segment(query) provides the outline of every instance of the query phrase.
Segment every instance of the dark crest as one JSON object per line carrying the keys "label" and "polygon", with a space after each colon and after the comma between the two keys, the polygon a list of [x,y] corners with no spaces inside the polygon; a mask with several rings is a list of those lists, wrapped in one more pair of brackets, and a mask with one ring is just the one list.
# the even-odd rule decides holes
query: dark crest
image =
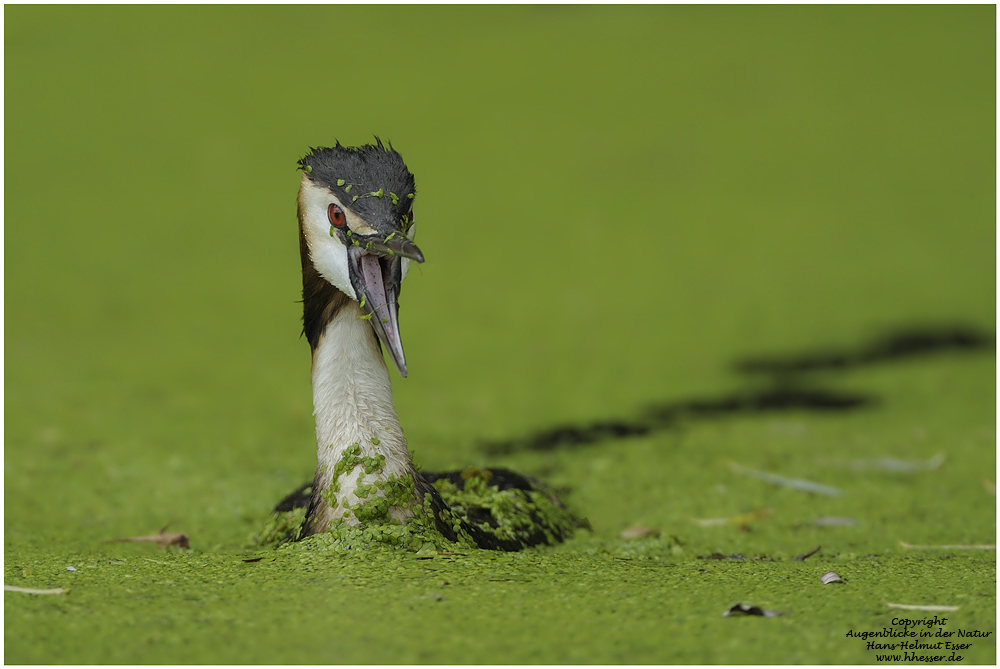
{"label": "dark crest", "polygon": [[333,192],[345,205],[373,224],[380,219],[397,221],[409,211],[415,192],[415,181],[399,153],[392,148],[391,143],[386,147],[377,136],[374,143],[357,147],[344,147],[338,141],[334,147],[326,148],[322,147],[314,148],[299,161],[299,166],[313,183],[324,186]]}

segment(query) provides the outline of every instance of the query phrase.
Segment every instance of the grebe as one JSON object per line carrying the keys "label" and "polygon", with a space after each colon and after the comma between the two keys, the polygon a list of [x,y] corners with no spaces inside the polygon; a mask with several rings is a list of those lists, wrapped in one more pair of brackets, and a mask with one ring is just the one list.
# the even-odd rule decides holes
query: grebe
{"label": "grebe", "polygon": [[[314,148],[298,162],[302,175],[298,198],[299,237],[303,284],[303,325],[312,353],[312,385],[317,445],[317,467],[314,481],[288,497],[274,509],[278,513],[304,507],[307,513],[295,539],[325,531],[333,521],[359,526],[368,523],[406,523],[422,509],[433,514],[437,529],[452,542],[463,534],[481,548],[517,550],[534,544],[562,541],[578,524],[542,482],[504,469],[472,469],[441,474],[417,472],[394,408],[389,373],[381,351],[384,346],[402,378],[408,375],[397,316],[400,290],[411,263],[425,261],[414,241],[415,180],[399,153],[376,138],[376,143],[357,147]],[[482,502],[484,491],[509,495],[504,503],[488,509]],[[462,492],[475,488],[471,499],[462,499]]]}

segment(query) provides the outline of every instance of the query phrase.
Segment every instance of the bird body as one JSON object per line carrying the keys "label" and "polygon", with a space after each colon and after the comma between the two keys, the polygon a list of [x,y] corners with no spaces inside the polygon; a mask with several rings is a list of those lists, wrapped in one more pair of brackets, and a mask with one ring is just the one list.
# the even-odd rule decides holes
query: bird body
{"label": "bird body", "polygon": [[336,518],[355,525],[361,521],[357,510],[387,495],[388,483],[408,481],[412,492],[408,504],[388,506],[387,519],[402,521],[410,517],[416,504],[415,471],[394,406],[388,369],[383,358],[380,340],[386,345],[401,374],[407,374],[397,321],[399,289],[410,259],[424,260],[412,240],[415,229],[412,224],[413,179],[398,153],[379,145],[357,148],[316,149],[302,161],[303,172],[299,195],[300,248],[303,273],[304,327],[312,349],[312,383],[317,442],[317,469],[313,487],[309,531],[322,531]]}
{"label": "bird body", "polygon": [[[408,374],[398,323],[398,299],[410,262],[423,262],[424,256],[414,242],[415,181],[398,152],[376,139],[374,146],[315,148],[298,163],[303,172],[298,199],[299,234],[303,284],[303,330],[312,350],[312,384],[317,447],[317,468],[313,482],[290,495],[275,508],[274,523],[261,536],[261,542],[284,541],[326,531],[331,525],[406,524],[418,514],[448,541],[464,540],[482,548],[517,550],[530,545],[560,541],[580,524],[566,511],[553,492],[537,480],[502,469],[474,469],[438,474],[416,472],[393,402],[389,371],[383,356],[383,346],[402,377]],[[295,510],[305,507],[305,521],[293,521]]]}

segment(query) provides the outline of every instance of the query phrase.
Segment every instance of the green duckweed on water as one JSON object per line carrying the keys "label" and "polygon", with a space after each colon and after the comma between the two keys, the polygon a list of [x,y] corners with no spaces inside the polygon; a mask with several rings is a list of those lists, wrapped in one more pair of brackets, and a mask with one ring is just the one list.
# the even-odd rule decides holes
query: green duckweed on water
{"label": "green duckweed on water", "polygon": [[[4,593],[5,657],[7,663],[276,663],[875,663],[880,653],[850,634],[900,628],[899,618],[948,617],[941,632],[996,630],[996,552],[996,474],[996,9],[992,6],[845,7],[515,6],[23,6],[5,8],[6,145],[4,583],[65,594]],[[543,480],[566,505],[545,510],[558,530],[563,511],[590,522],[565,543],[506,554],[446,541],[418,522],[394,526],[373,506],[371,522],[291,542],[302,515],[270,516],[274,505],[313,476],[316,464],[309,349],[301,330],[296,160],[311,147],[371,143],[373,133],[394,144],[419,182],[423,264],[412,264],[398,300],[409,378],[391,372],[397,415],[426,472],[468,471],[470,478],[436,485],[458,515],[518,535],[491,514],[546,505],[549,496],[495,494],[476,471],[508,469]],[[393,39],[354,39],[348,69],[301,46],[318,28],[376,25]],[[971,638],[959,664],[996,664],[996,634]],[[156,536],[162,528],[189,536],[190,548],[113,540]],[[783,612],[779,617],[721,616],[736,603]],[[353,202],[380,185],[375,179],[349,192]],[[937,613],[897,606],[952,606]]]}

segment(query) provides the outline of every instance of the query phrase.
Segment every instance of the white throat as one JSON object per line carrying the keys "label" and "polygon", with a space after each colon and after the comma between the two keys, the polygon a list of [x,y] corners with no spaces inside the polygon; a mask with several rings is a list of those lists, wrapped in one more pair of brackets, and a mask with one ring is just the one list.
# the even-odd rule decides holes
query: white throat
{"label": "white throat", "polygon": [[[333,473],[347,450],[358,444],[361,457],[385,457],[385,467],[367,474],[360,464],[340,474],[336,480],[339,490],[327,492],[315,507],[313,528],[323,532],[331,519],[340,518],[357,524],[354,514],[345,515],[345,508],[365,503],[382,494],[369,492],[360,499],[357,494],[359,484],[367,486],[374,483],[413,474],[411,458],[393,404],[389,374],[374,332],[355,301],[347,301],[326,327],[313,354],[312,382],[318,458],[316,485],[318,492],[327,491],[334,482]],[[394,519],[401,520],[410,515],[404,508],[392,507],[389,512]]]}

